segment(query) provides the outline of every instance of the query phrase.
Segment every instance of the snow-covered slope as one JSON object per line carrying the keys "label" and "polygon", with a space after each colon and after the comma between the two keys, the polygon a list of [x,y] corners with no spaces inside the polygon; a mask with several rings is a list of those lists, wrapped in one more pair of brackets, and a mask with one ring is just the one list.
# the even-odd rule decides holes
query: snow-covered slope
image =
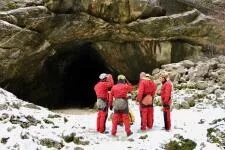
{"label": "snow-covered slope", "polygon": [[[0,88],[0,128],[1,132],[0,137],[1,142],[0,145],[0,149],[20,149],[24,150],[41,149],[47,149],[48,146],[51,149],[72,149],[76,148],[93,149],[97,150],[102,149],[163,149],[165,144],[171,140],[178,139],[177,137],[182,136],[186,139],[194,140],[197,144],[196,149],[207,149],[211,150],[222,149],[222,146],[214,143],[210,143],[209,138],[207,138],[207,129],[216,127],[217,128],[224,133],[225,120],[220,121],[219,124],[213,124],[213,120],[224,118],[225,110],[219,107],[215,108],[210,105],[204,105],[204,107],[193,107],[190,109],[179,109],[181,110],[174,109],[172,112],[172,129],[169,133],[163,130],[163,117],[161,109],[159,106],[155,107],[155,112],[154,125],[153,129],[143,133],[139,133],[140,123],[140,116],[138,106],[137,107],[133,101],[130,101],[130,107],[134,114],[136,119],[131,128],[134,133],[131,137],[127,138],[125,133],[123,127],[119,127],[118,130],[117,137],[111,137],[110,134],[100,134],[95,131],[96,113],[89,115],[81,115],[77,116],[56,114],[44,108],[30,104],[18,99],[13,95],[6,91]],[[111,121],[107,121],[107,131],[111,131]]]}

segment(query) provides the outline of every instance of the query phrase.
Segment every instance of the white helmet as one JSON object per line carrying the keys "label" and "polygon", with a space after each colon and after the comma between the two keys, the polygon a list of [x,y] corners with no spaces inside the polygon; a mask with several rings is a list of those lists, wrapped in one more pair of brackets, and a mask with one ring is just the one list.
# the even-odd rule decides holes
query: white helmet
{"label": "white helmet", "polygon": [[145,72],[141,72],[140,75],[140,79],[144,78],[145,76],[146,78],[146,73]]}
{"label": "white helmet", "polygon": [[149,75],[147,72],[146,77],[150,77],[150,73]]}
{"label": "white helmet", "polygon": [[100,73],[99,79],[103,80],[104,79],[108,76],[107,75],[106,73],[102,73],[101,75]]}

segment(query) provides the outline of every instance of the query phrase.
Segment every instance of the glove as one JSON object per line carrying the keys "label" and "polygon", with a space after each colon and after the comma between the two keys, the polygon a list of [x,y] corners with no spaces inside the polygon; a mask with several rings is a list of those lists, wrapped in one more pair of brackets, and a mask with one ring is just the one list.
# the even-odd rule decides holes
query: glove
{"label": "glove", "polygon": [[110,110],[112,111],[113,107],[114,106],[110,106]]}

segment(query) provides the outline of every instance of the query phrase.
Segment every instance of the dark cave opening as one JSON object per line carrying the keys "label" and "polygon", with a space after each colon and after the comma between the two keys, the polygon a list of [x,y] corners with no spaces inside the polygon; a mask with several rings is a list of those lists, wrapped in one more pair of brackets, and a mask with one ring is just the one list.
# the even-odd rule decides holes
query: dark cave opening
{"label": "dark cave opening", "polygon": [[97,52],[89,45],[82,45],[84,46],[80,47],[80,51],[78,55],[69,65],[65,67],[64,72],[64,78],[63,76],[64,82],[64,88],[63,86],[64,92],[64,99],[65,105],[72,105],[81,107],[92,106],[93,106],[96,100],[96,96],[93,88],[99,79],[98,78],[99,74],[103,72],[107,72],[108,73],[109,71],[104,64]]}
{"label": "dark cave opening", "polygon": [[60,108],[77,107],[79,108],[88,107],[92,108],[96,101],[96,95],[94,91],[94,86],[99,80],[99,75],[103,72],[108,73],[112,73],[101,56],[98,53],[94,47],[90,44],[82,44],[84,45],[76,46],[71,45],[67,46],[63,46],[58,51],[57,49],[57,54],[48,59],[48,60],[45,64],[45,74],[47,74],[48,86],[51,87],[57,87],[54,91],[50,91],[53,96],[51,97],[55,99],[51,101],[55,101],[54,104],[44,104],[51,108]]}

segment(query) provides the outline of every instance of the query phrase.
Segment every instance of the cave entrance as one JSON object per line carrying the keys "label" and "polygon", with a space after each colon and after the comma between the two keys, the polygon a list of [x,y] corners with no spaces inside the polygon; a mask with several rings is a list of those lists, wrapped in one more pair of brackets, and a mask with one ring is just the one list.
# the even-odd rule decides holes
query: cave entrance
{"label": "cave entrance", "polygon": [[60,87],[53,92],[58,96],[53,98],[58,99],[57,105],[47,106],[50,108],[64,108],[73,107],[80,108],[87,107],[92,108],[96,101],[96,95],[94,91],[94,86],[99,80],[99,74],[104,72],[107,73],[113,73],[108,68],[103,58],[99,54],[93,46],[94,45],[87,43],[89,44],[84,44],[77,46],[73,46],[71,45],[67,46],[63,46],[57,50],[57,54],[53,56],[45,63],[45,67],[50,80],[50,77],[52,81],[53,79],[54,85]]}
{"label": "cave entrance", "polygon": [[64,77],[63,75],[64,83],[64,97],[65,105],[67,106],[71,106],[71,105],[79,107],[92,107],[94,104],[96,100],[96,95],[93,88],[94,86],[98,81],[98,77],[100,73],[105,72],[109,73],[110,72],[107,68],[104,62],[104,61],[93,47],[89,44],[86,44],[79,47],[77,55],[71,62],[71,63],[67,65],[64,69]]}

